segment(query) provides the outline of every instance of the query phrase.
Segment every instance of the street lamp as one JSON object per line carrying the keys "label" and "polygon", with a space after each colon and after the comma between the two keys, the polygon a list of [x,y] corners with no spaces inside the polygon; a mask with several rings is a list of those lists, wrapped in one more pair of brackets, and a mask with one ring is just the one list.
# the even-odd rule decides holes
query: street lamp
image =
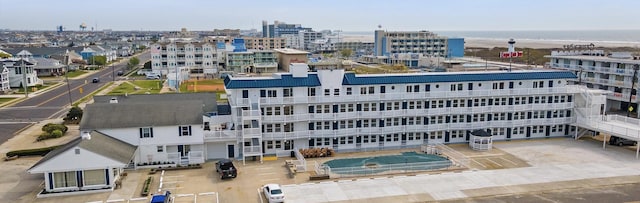
{"label": "street lamp", "polygon": [[637,74],[639,67],[640,66],[636,64],[635,66],[634,64],[634,73],[633,73],[631,89],[629,95],[628,105],[627,110],[627,117],[629,117],[632,109],[632,101],[633,95],[635,88],[635,83],[637,78]]}

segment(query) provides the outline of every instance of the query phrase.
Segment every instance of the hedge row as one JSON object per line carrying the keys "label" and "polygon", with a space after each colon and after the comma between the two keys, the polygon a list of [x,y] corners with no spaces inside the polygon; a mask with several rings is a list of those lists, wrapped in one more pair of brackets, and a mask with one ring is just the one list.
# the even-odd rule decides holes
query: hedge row
{"label": "hedge row", "polygon": [[58,138],[63,136],[64,134],[65,133],[61,131],[56,129],[57,130],[53,130],[50,134],[49,132],[45,132],[37,137],[37,141],[40,141],[48,139]]}
{"label": "hedge row", "polygon": [[18,150],[7,152],[6,155],[7,157],[20,156],[43,156],[60,146],[51,146],[53,147],[38,148],[32,149]]}

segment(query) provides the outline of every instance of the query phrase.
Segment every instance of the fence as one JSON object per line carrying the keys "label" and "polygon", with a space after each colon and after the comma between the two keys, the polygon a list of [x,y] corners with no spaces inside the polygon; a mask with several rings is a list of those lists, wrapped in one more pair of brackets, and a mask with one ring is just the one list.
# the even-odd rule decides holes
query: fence
{"label": "fence", "polygon": [[376,164],[366,165],[363,167],[348,167],[332,168],[326,165],[316,166],[316,173],[321,174],[330,174],[331,178],[336,178],[355,177],[359,176],[380,175],[393,174],[413,172],[420,171],[425,171],[443,169],[447,169],[452,166],[452,162],[448,160],[443,161],[423,162],[404,163],[398,164]]}
{"label": "fence", "polygon": [[461,153],[441,143],[436,143],[432,144],[427,144],[429,145],[442,155],[446,156],[447,158],[453,162],[453,166],[460,167],[469,168],[470,160],[468,157]]}

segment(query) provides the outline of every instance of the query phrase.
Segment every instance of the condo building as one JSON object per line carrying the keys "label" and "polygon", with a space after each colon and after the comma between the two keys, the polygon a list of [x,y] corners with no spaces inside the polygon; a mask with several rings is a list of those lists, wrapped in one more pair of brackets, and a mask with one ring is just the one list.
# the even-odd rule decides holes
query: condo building
{"label": "condo building", "polygon": [[199,75],[200,74],[212,74],[218,72],[218,54],[216,51],[216,44],[205,42],[201,42],[184,40],[182,41],[171,41],[159,42],[151,45],[151,57],[152,71],[158,74],[165,75],[171,70],[175,70],[179,67],[188,67],[191,74]]}
{"label": "condo building", "polygon": [[247,49],[264,50],[269,50],[286,48],[286,45],[285,38],[276,38],[256,37],[243,37]]}
{"label": "condo building", "polygon": [[[570,71],[470,72],[385,75],[359,75],[339,69],[330,68],[309,72],[306,64],[292,63],[289,73],[277,73],[270,77],[229,77],[225,79],[225,89],[229,99],[231,114],[225,125],[236,129],[241,148],[240,157],[259,156],[270,154],[285,156],[295,149],[321,147],[328,147],[342,151],[376,150],[417,146],[428,143],[467,143],[471,131],[482,128],[492,135],[494,140],[508,140],[565,136],[575,131],[570,125],[575,122],[576,92],[575,87],[566,82],[577,77]],[[581,104],[585,103],[581,97]]]}
{"label": "condo building", "polygon": [[607,54],[602,50],[573,50],[569,51],[553,51],[550,56],[545,56],[550,59],[549,68],[571,71],[575,73],[578,77],[572,80],[571,83],[584,85],[589,88],[610,91],[611,93],[607,95],[606,111],[627,111],[630,101],[633,112],[637,112],[638,102],[637,94],[638,84],[638,70],[640,66],[640,61],[638,57],[634,57],[629,53],[615,53]]}
{"label": "condo building", "polygon": [[389,56],[395,54],[422,54],[440,57],[462,57],[464,54],[464,39],[460,38],[454,38],[450,39],[446,37],[438,35],[432,32],[426,31],[392,31],[376,30],[374,34],[374,55],[379,56]]}
{"label": "condo building", "polygon": [[273,38],[280,37],[284,34],[298,34],[299,31],[312,31],[312,28],[307,28],[303,27],[299,24],[288,24],[284,22],[276,21],[275,20],[273,24],[268,24],[268,22],[266,21],[262,21],[262,37]]}

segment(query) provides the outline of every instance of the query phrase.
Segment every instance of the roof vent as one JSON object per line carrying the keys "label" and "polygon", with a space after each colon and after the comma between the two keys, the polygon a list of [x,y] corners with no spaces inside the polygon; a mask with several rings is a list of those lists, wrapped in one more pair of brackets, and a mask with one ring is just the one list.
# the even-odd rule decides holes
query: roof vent
{"label": "roof vent", "polygon": [[112,97],[109,102],[110,103],[118,103],[118,101],[116,97]]}
{"label": "roof vent", "polygon": [[84,139],[89,140],[91,140],[91,134],[88,132],[83,132],[81,135],[81,137],[84,141]]}

